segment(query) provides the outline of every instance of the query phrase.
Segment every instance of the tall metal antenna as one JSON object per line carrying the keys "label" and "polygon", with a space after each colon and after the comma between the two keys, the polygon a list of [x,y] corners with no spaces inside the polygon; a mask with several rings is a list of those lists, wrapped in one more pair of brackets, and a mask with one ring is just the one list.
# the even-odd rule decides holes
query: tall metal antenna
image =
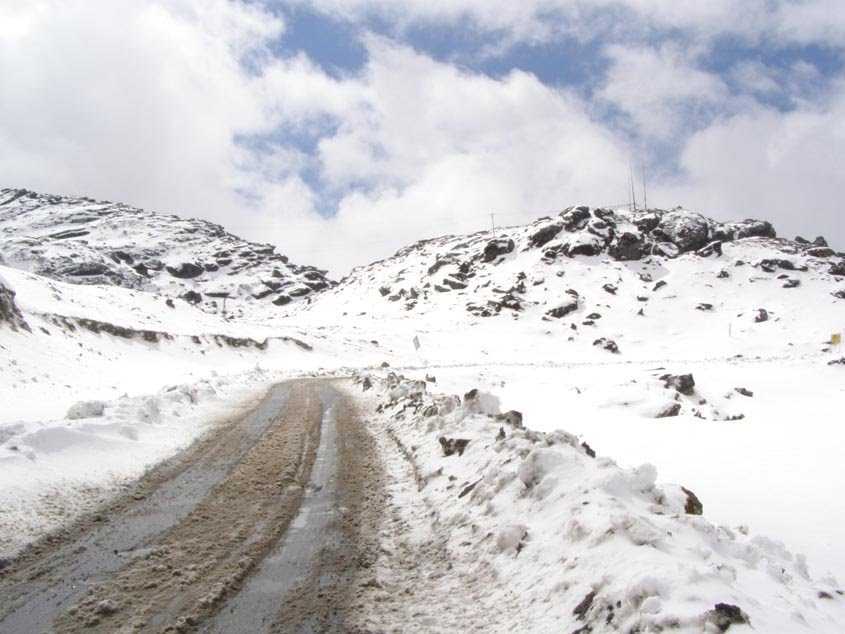
{"label": "tall metal antenna", "polygon": [[495,213],[491,212],[490,214],[491,220],[491,230],[495,230]]}
{"label": "tall metal antenna", "polygon": [[631,202],[632,208],[635,212],[637,210],[637,206],[635,188],[634,184],[633,169],[632,162],[629,161],[629,180],[631,196]]}
{"label": "tall metal antenna", "polygon": [[645,161],[641,165],[642,186],[643,200],[643,208],[648,211],[647,198],[647,185],[646,170]]}

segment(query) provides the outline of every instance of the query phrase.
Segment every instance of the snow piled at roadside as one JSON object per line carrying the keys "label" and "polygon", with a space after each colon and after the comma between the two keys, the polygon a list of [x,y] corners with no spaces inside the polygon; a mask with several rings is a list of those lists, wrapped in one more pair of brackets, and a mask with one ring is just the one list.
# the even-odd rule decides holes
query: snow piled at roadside
{"label": "snow piled at roadside", "polygon": [[32,541],[64,525],[108,500],[154,465],[176,454],[201,435],[227,419],[253,406],[275,380],[276,376],[257,368],[236,376],[214,377],[191,384],[173,385],[144,396],[126,396],[110,401],[83,401],[72,405],[64,419],[33,422],[16,422],[0,425],[0,559],[10,557]]}
{"label": "snow piled at roadside", "polygon": [[564,631],[568,632],[657,631],[713,632],[752,629],[763,632],[840,632],[845,621],[845,598],[835,578],[813,579],[802,556],[791,553],[777,541],[751,534],[747,529],[716,526],[703,518],[696,496],[677,485],[657,484],[655,467],[647,464],[634,469],[622,469],[567,432],[542,433],[525,429],[516,413],[499,414],[496,398],[476,391],[460,397],[428,394],[428,383],[390,374],[383,378],[368,374],[355,380],[366,390],[372,388],[380,416],[373,419],[374,431],[392,436],[413,466],[420,492],[447,541],[454,569],[493,570],[492,577],[473,590],[473,597],[488,606],[491,622],[487,631]]}

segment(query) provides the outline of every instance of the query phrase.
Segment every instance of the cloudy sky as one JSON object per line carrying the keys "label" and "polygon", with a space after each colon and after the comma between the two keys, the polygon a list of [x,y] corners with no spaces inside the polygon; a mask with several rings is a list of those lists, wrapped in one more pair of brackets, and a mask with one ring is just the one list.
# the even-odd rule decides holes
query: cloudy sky
{"label": "cloudy sky", "polygon": [[327,266],[335,275],[423,237],[488,228],[494,212],[496,224],[515,224],[572,204],[608,205],[627,202],[630,165],[647,180],[650,206],[686,206],[720,218],[757,216],[772,220],[784,236],[825,234],[837,247],[845,248],[845,18],[842,0],[99,0],[0,0],[0,185],[118,200],[148,208],[208,218],[250,238],[272,242],[299,261]]}

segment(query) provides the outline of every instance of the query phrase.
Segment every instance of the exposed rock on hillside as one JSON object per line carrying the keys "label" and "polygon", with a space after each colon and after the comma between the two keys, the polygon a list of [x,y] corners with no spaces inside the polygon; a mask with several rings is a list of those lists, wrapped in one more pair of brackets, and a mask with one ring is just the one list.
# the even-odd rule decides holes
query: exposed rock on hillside
{"label": "exposed rock on hillside", "polygon": [[325,272],[313,267],[294,265],[272,245],[248,242],[207,221],[154,213],[119,203],[82,198],[46,195],[22,189],[2,189],[0,193],[0,248],[8,265],[67,282],[83,284],[110,284],[134,289],[153,291],[194,303],[203,310],[220,311],[225,297],[229,314],[239,314],[248,303],[259,302],[280,306],[312,295],[334,285]]}
{"label": "exposed rock on hillside", "polygon": [[4,280],[0,276],[0,327],[7,326],[14,330],[30,330],[20,311],[15,302],[15,292],[8,286]]}

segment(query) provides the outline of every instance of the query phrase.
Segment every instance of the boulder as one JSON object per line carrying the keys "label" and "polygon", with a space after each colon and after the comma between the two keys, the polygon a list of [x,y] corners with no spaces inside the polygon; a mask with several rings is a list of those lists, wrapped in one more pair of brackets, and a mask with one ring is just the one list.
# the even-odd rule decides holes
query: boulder
{"label": "boulder", "polygon": [[755,323],[760,323],[768,321],[769,317],[767,310],[763,308],[758,308],[754,319]]}
{"label": "boulder", "polygon": [[15,293],[10,287],[5,284],[4,280],[0,277],[0,325],[6,324],[13,330],[23,329],[30,332],[30,328],[23,317],[15,301]]}
{"label": "boulder", "polygon": [[553,223],[543,227],[530,236],[529,243],[531,247],[541,247],[556,237],[563,230],[563,223]]}
{"label": "boulder", "polygon": [[695,382],[692,374],[674,375],[666,374],[659,378],[664,382],[664,387],[669,388],[673,388],[682,394],[689,396],[693,394],[695,389]]}
{"label": "boulder", "polygon": [[673,417],[677,416],[680,412],[681,408],[681,404],[677,402],[672,402],[664,407],[656,414],[655,418],[662,418]]}
{"label": "boulder", "polygon": [[191,279],[200,276],[204,271],[203,267],[195,263],[189,262],[185,262],[176,267],[167,266],[166,269],[172,276],[182,279]]}
{"label": "boulder", "polygon": [[462,456],[470,441],[469,439],[457,438],[449,438],[442,436],[438,439],[441,446],[444,456],[448,457],[457,453],[458,456]]}
{"label": "boulder", "polygon": [[561,214],[561,218],[563,219],[565,229],[570,232],[576,231],[585,228],[591,216],[589,207],[585,206],[579,206],[577,207],[571,207],[565,210]]}
{"label": "boulder", "polygon": [[555,307],[547,311],[546,316],[557,319],[564,317],[578,309],[579,305],[577,298],[572,298],[567,300]]}
{"label": "boulder", "polygon": [[699,249],[707,244],[709,239],[709,225],[706,219],[699,214],[681,211],[673,211],[667,213],[662,217],[658,226],[652,233],[656,239],[664,237],[678,247],[682,253]]}
{"label": "boulder", "polygon": [[841,261],[832,265],[829,271],[830,274],[836,276],[845,276],[845,261]]}
{"label": "boulder", "polygon": [[693,515],[703,515],[703,504],[694,493],[685,487],[681,487],[682,492],[686,495],[685,508],[685,513]]}
{"label": "boulder", "polygon": [[515,244],[512,239],[499,238],[489,241],[484,249],[483,256],[483,262],[492,262],[501,256],[513,252]]}
{"label": "boulder", "polygon": [[619,261],[633,261],[641,259],[646,252],[646,246],[645,242],[641,237],[629,232],[624,232],[612,243],[608,249],[610,256]]}
{"label": "boulder", "polygon": [[615,354],[619,354],[619,348],[615,341],[607,338],[602,337],[594,341],[593,344],[595,346],[599,346],[608,351]]}
{"label": "boulder", "polygon": [[202,300],[202,296],[200,293],[193,290],[190,290],[185,293],[181,295],[181,298],[190,304],[199,304]]}

